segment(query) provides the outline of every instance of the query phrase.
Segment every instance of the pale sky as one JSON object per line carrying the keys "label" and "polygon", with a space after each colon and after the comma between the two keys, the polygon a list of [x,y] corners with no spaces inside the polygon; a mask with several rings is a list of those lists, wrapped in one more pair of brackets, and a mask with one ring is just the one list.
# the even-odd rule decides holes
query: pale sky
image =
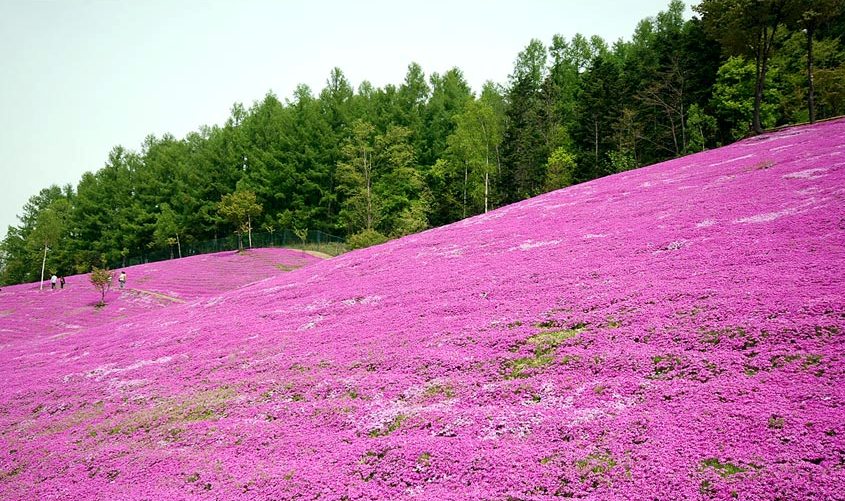
{"label": "pale sky", "polygon": [[611,42],[619,38],[629,39],[638,21],[666,9],[670,0],[515,0],[339,1],[232,0],[228,1],[142,0],[0,0],[0,238],[5,237],[7,226],[18,224],[17,216],[28,198],[50,184],[77,184],[83,172],[101,169],[111,148],[118,144],[137,151],[146,135],[171,133],[180,138],[203,125],[224,124],[235,101],[250,105],[271,90],[281,99],[289,98],[298,83],[308,84],[315,95],[324,87],[332,67],[339,67],[355,88],[365,79],[378,87],[402,82],[410,62],[418,62],[427,76],[458,67],[476,92],[486,79],[505,84],[518,52],[534,37],[549,45],[553,35],[596,34]]}

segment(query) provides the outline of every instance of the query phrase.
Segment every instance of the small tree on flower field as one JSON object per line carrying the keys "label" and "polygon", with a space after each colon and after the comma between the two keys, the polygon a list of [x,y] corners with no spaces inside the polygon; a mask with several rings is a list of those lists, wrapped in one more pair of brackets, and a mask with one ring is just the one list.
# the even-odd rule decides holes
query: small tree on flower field
{"label": "small tree on flower field", "polygon": [[239,251],[243,249],[243,241],[242,237],[244,232],[248,232],[251,243],[251,219],[261,214],[262,206],[257,201],[255,193],[248,190],[243,190],[222,196],[219,206],[219,213],[225,218],[235,225],[238,237]]}
{"label": "small tree on flower field", "polygon": [[105,294],[109,287],[112,279],[113,273],[109,269],[93,267],[90,277],[90,282],[101,294],[101,299],[97,306],[105,306]]}

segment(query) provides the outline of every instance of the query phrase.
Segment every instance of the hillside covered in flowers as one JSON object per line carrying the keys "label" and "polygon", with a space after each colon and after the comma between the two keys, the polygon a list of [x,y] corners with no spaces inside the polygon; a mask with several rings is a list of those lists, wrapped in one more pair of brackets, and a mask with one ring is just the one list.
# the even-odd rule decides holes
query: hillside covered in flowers
{"label": "hillside covered in flowers", "polygon": [[72,290],[36,293],[32,284],[0,290],[0,499],[547,499],[842,499],[845,465],[845,121],[839,120],[768,133],[736,144],[560,190],[457,223],[323,261],[297,255],[271,273],[252,257],[212,279],[172,281],[202,268],[198,262],[175,269],[152,263],[128,270],[131,288],[96,311],[96,293],[86,284],[86,299],[56,300]]}

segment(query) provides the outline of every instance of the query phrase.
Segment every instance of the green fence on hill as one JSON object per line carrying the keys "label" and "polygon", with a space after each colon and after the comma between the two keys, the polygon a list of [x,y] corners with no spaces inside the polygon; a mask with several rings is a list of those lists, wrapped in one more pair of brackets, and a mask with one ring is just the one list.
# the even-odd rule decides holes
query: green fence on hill
{"label": "green fence on hill", "polygon": [[[291,230],[286,229],[274,232],[253,232],[251,241],[254,248],[265,247],[279,247],[318,251],[334,256],[347,251],[346,244],[343,238],[317,230],[309,230],[304,240],[299,237]],[[196,255],[227,251],[238,250],[238,235],[231,235],[226,237],[217,239],[197,242],[183,242],[181,246],[181,256],[186,257]],[[166,260],[179,257],[179,248],[175,245],[170,249],[152,249],[143,255],[128,257],[124,260],[110,263],[111,269]],[[248,235],[243,235],[243,245],[245,249],[250,248],[250,240]]]}

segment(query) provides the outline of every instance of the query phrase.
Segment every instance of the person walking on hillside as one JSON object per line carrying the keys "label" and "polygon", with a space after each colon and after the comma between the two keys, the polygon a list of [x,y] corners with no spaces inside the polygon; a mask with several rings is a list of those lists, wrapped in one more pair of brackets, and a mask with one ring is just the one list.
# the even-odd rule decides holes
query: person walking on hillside
{"label": "person walking on hillside", "polygon": [[62,276],[60,276],[59,281],[60,285],[60,289],[63,289],[65,284],[65,278],[62,274]]}
{"label": "person walking on hillside", "polygon": [[54,272],[51,277],[51,290],[54,290],[57,284],[58,280],[58,278]]}
{"label": "person walking on hillside", "polygon": [[124,289],[126,281],[126,275],[125,271],[121,271],[121,272],[118,279],[120,289]]}

